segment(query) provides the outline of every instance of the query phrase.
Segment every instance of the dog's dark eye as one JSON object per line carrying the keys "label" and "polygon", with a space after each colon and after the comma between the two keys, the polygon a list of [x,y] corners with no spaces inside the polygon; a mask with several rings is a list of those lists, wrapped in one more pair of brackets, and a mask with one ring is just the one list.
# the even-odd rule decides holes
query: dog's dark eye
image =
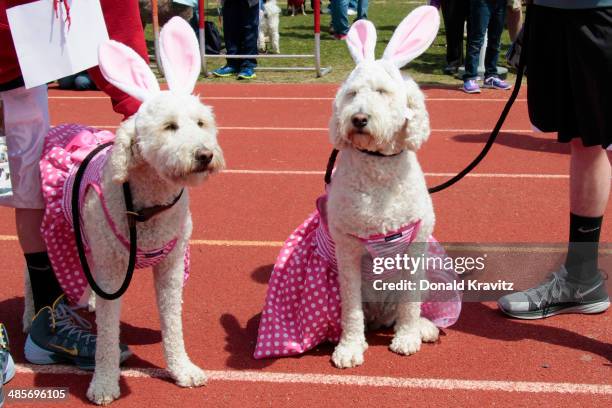
{"label": "dog's dark eye", "polygon": [[200,128],[204,127],[204,123],[205,124],[203,120],[198,120],[197,124]]}
{"label": "dog's dark eye", "polygon": [[356,96],[356,92],[354,91],[350,91],[346,93],[346,96],[350,98],[354,98]]}
{"label": "dog's dark eye", "polygon": [[178,125],[174,122],[170,122],[165,125],[164,129],[170,131],[174,131],[178,129]]}
{"label": "dog's dark eye", "polygon": [[375,91],[378,93],[382,95],[385,95],[387,93],[386,89],[380,88],[379,88]]}

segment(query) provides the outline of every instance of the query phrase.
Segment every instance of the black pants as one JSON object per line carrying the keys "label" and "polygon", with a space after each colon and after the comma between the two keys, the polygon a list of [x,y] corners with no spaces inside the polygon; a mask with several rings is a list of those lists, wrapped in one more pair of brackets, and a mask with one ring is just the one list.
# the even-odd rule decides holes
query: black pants
{"label": "black pants", "polygon": [[447,66],[458,67],[463,66],[464,62],[464,46],[463,42],[464,32],[464,24],[468,19],[470,7],[470,0],[441,0],[441,5],[445,29],[447,47],[446,52],[446,60]]}
{"label": "black pants", "polygon": [[[249,6],[248,2],[239,0],[225,0],[223,8],[223,22],[225,43],[228,55],[254,55],[258,54],[257,44],[259,20],[259,6]],[[256,59],[228,59],[227,64],[238,70],[247,67],[254,68],[257,64]]]}

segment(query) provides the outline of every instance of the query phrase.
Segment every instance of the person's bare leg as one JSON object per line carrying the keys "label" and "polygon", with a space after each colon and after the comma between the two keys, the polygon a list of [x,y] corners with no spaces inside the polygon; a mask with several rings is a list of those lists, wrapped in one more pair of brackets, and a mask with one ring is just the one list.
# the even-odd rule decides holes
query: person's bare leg
{"label": "person's bare leg", "polygon": [[574,139],[571,143],[570,180],[570,211],[574,214],[589,217],[598,217],[603,215],[607,206],[610,189],[611,166],[606,151],[600,146],[588,147],[584,147],[580,139]]}
{"label": "person's bare leg", "polygon": [[41,236],[40,231],[44,210],[40,209],[23,209],[17,208],[15,210],[15,214],[17,230],[17,234],[23,253],[34,253],[46,251],[46,246]]}
{"label": "person's bare leg", "polygon": [[547,317],[562,313],[599,313],[609,308],[610,304],[605,283],[598,269],[598,258],[599,240],[602,222],[610,191],[611,165],[607,152],[600,146],[584,147],[580,139],[573,139],[571,143],[570,176],[570,219],[567,257],[563,267],[538,286],[501,297],[498,301],[498,305],[503,312],[515,318],[536,319]]}

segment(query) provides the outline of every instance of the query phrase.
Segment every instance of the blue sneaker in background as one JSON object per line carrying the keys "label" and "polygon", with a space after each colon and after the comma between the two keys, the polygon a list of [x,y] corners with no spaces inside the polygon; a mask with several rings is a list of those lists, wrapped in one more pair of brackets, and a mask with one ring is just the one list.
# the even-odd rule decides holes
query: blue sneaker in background
{"label": "blue sneaker in background", "polygon": [[247,79],[247,80],[256,78],[256,75],[254,69],[250,67],[246,67],[241,69],[238,75],[238,79]]}
{"label": "blue sneaker in background", "polygon": [[483,87],[488,88],[490,88],[502,90],[507,90],[511,89],[511,85],[508,84],[508,83],[501,79],[497,77],[489,77],[484,80],[484,82]]}
{"label": "blue sneaker in background", "polygon": [[212,72],[214,76],[221,77],[228,77],[236,74],[237,70],[234,68],[228,65],[227,65],[217,69]]}
{"label": "blue sneaker in background", "polygon": [[477,81],[473,79],[469,80],[465,80],[462,89],[464,92],[472,94],[473,93],[480,93],[481,91]]}

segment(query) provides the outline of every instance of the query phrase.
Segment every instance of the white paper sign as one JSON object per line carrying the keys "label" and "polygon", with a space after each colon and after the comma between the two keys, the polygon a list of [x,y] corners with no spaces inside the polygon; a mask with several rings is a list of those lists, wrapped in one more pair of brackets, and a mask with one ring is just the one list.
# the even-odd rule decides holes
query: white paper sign
{"label": "white paper sign", "polygon": [[58,2],[57,14],[52,0],[40,0],[35,2],[7,9],[7,15],[12,36],[26,88],[32,88],[82,71],[98,64],[97,51],[100,43],[109,39],[99,0],[63,0],[69,4],[70,25],[68,24],[66,8],[63,2]]}

